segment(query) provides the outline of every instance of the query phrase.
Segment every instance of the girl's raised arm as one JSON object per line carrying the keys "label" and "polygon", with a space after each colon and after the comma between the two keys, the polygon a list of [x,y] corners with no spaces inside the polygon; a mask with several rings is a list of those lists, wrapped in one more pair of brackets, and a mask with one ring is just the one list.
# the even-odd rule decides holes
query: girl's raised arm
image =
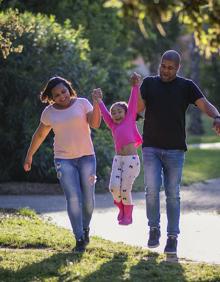
{"label": "girl's raised arm", "polygon": [[141,76],[139,74],[135,73],[131,76],[131,83],[132,85],[131,92],[128,103],[128,110],[129,114],[132,114],[135,119],[136,117],[137,112],[138,96],[140,91],[140,87],[139,87],[141,79]]}

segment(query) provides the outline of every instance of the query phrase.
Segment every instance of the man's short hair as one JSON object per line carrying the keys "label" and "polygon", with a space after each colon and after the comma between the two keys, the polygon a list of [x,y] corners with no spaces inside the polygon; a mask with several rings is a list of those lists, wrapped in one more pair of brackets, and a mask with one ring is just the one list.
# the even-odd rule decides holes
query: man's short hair
{"label": "man's short hair", "polygon": [[181,61],[181,57],[179,53],[177,51],[173,50],[169,50],[165,52],[164,52],[162,56],[161,61],[164,60],[169,60],[175,62],[176,65],[179,66]]}

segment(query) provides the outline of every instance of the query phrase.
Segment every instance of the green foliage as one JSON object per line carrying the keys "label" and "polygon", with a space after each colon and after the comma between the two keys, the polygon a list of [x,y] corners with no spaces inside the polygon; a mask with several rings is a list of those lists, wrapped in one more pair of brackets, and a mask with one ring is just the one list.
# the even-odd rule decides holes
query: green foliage
{"label": "green foliage", "polygon": [[14,45],[14,41],[19,37],[22,35],[25,30],[25,26],[20,22],[17,11],[15,11],[9,20],[3,16],[3,13],[0,13],[0,28],[1,26],[0,33],[0,52],[4,59],[6,59],[10,53],[15,52],[19,53],[22,52],[23,45]]}
{"label": "green foliage", "polygon": [[[48,137],[34,157],[32,171],[26,175],[23,171],[22,163],[33,133],[38,124],[43,107],[37,96],[48,78],[56,74],[64,77],[71,81],[79,96],[90,98],[90,93],[93,88],[98,86],[103,88],[105,102],[109,104],[118,99],[127,100],[129,92],[126,70],[130,65],[125,63],[129,61],[127,52],[122,49],[122,26],[113,12],[103,8],[95,3],[88,6],[81,3],[83,11],[74,5],[75,15],[72,10],[68,10],[70,19],[63,20],[58,12],[59,24],[54,15],[46,16],[40,13],[36,14],[29,12],[19,13],[11,9],[1,13],[1,28],[8,28],[8,33],[15,26],[10,24],[19,20],[20,26],[25,27],[21,32],[13,29],[13,46],[23,46],[22,53],[9,53],[6,60],[2,55],[0,59],[0,74],[1,78],[0,85],[1,89],[0,104],[1,115],[0,120],[2,125],[0,129],[1,161],[0,168],[1,172],[0,181],[21,180],[44,182],[52,182],[57,181],[53,163],[53,133]],[[95,138],[94,143],[97,148],[97,154],[102,163],[98,162],[98,179],[102,184],[107,182],[109,175],[110,160],[112,155],[112,150],[109,146],[109,156],[105,151],[108,145],[112,140],[109,134],[102,134],[102,128],[94,132]],[[91,11],[91,17],[85,22],[80,20],[88,7]],[[59,6],[62,12],[68,12],[63,8]],[[97,21],[99,29],[95,30]],[[121,57],[118,52],[123,52]],[[55,8],[51,5],[51,9]]]}
{"label": "green foliage", "polygon": [[[79,27],[83,27],[83,37],[87,39],[90,49],[90,60],[93,67],[93,71],[96,75],[90,85],[91,89],[101,85],[105,93],[105,102],[109,104],[118,99],[122,99],[127,93],[127,88],[125,87],[128,83],[125,73],[126,69],[131,68],[130,60],[133,54],[132,48],[130,48],[132,41],[132,37],[130,37],[130,30],[123,23],[122,19],[118,18],[117,14],[117,10],[104,7],[104,0],[99,0],[95,1],[91,0],[74,0],[52,1],[46,0],[42,2],[37,0],[27,1],[23,0],[19,1],[10,0],[4,3],[3,8],[14,7],[12,8],[17,8],[21,11],[29,10],[36,14],[39,13],[56,16],[56,19],[61,25],[67,21],[76,31]],[[93,74],[86,72],[87,75],[93,75]]]}
{"label": "green foliage", "polygon": [[100,130],[100,129],[96,131],[93,141],[94,141],[94,143],[97,161],[97,171],[98,175],[96,191],[103,192],[109,191],[108,190],[108,188],[111,170],[112,162],[114,154],[114,149],[112,137],[110,131],[111,130],[106,129]]}
{"label": "green foliage", "polygon": [[[87,40],[82,37],[82,28],[75,30],[71,28],[68,21],[62,26],[56,22],[54,16],[49,18],[40,14],[35,16],[30,13],[26,12],[18,16],[21,23],[27,28],[20,36],[16,38],[15,44],[23,44],[23,53],[11,53],[6,60],[2,57],[0,59],[0,74],[1,78],[0,85],[1,90],[0,103],[0,108],[1,114],[0,119],[1,125],[0,134],[1,160],[0,168],[1,172],[0,181],[16,180],[43,181],[55,181],[55,173],[53,168],[52,134],[44,143],[34,159],[32,172],[26,176],[23,171],[22,166],[24,156],[35,128],[37,127],[43,106],[39,101],[37,95],[48,78],[56,74],[63,76],[72,81],[79,95],[88,96],[93,81],[100,81],[95,77],[100,75],[99,70],[92,67],[88,57],[89,46]],[[2,21],[6,24],[12,21],[14,17],[17,13],[11,10],[1,14]]]}
{"label": "green foliage", "polygon": [[220,112],[220,97],[219,93],[220,87],[220,78],[219,80],[220,74],[220,57],[215,55],[214,54],[211,58],[201,65],[201,82],[202,86],[205,90],[206,95],[207,93],[208,98],[218,109]]}
{"label": "green foliage", "polygon": [[132,17],[138,24],[140,30],[145,38],[149,37],[149,32],[147,23],[156,27],[162,36],[167,36],[165,25],[167,22],[171,21],[174,16],[178,18],[179,22],[184,24],[188,29],[188,31],[193,32],[196,44],[200,50],[200,52],[208,57],[213,53],[219,54],[219,50],[220,30],[219,26],[220,18],[220,4],[219,0],[186,1],[133,1],[111,0],[106,0],[106,6],[118,8],[120,14],[124,17]]}

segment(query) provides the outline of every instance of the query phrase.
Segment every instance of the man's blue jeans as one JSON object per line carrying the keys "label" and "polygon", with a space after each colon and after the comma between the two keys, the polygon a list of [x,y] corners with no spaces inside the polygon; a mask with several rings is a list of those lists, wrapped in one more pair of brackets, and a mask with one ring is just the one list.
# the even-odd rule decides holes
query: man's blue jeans
{"label": "man's blue jeans", "polygon": [[160,227],[160,189],[163,183],[165,191],[166,199],[167,225],[167,234],[177,236],[179,233],[180,203],[180,186],[183,166],[184,162],[185,154],[183,150],[167,150],[151,147],[144,147],[142,150],[143,155],[144,173],[144,177],[146,196],[146,209],[148,221],[148,225],[151,227]]}
{"label": "man's blue jeans", "polygon": [[88,228],[89,226],[92,215],[94,208],[94,199],[96,175],[96,160],[94,155],[89,155],[78,158],[72,159],[56,159],[54,160],[58,178],[65,195],[67,204],[67,211],[76,240],[77,240],[83,237],[83,229]]}

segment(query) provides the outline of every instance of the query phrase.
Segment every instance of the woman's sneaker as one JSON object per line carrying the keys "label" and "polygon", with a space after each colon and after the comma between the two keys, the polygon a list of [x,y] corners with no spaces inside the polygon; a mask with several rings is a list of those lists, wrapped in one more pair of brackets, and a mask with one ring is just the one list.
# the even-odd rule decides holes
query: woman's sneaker
{"label": "woman's sneaker", "polygon": [[174,235],[169,235],[167,239],[167,241],[164,251],[164,253],[169,254],[176,254],[177,252],[177,237]]}
{"label": "woman's sneaker", "polygon": [[159,246],[159,241],[161,233],[160,234],[160,229],[157,227],[151,227],[150,230],[149,234],[148,247],[151,248],[155,248]]}
{"label": "woman's sneaker", "polygon": [[85,245],[85,240],[83,238],[79,238],[81,239],[76,240],[76,245],[74,249],[73,250],[74,253],[83,253],[85,251],[86,243]]}

